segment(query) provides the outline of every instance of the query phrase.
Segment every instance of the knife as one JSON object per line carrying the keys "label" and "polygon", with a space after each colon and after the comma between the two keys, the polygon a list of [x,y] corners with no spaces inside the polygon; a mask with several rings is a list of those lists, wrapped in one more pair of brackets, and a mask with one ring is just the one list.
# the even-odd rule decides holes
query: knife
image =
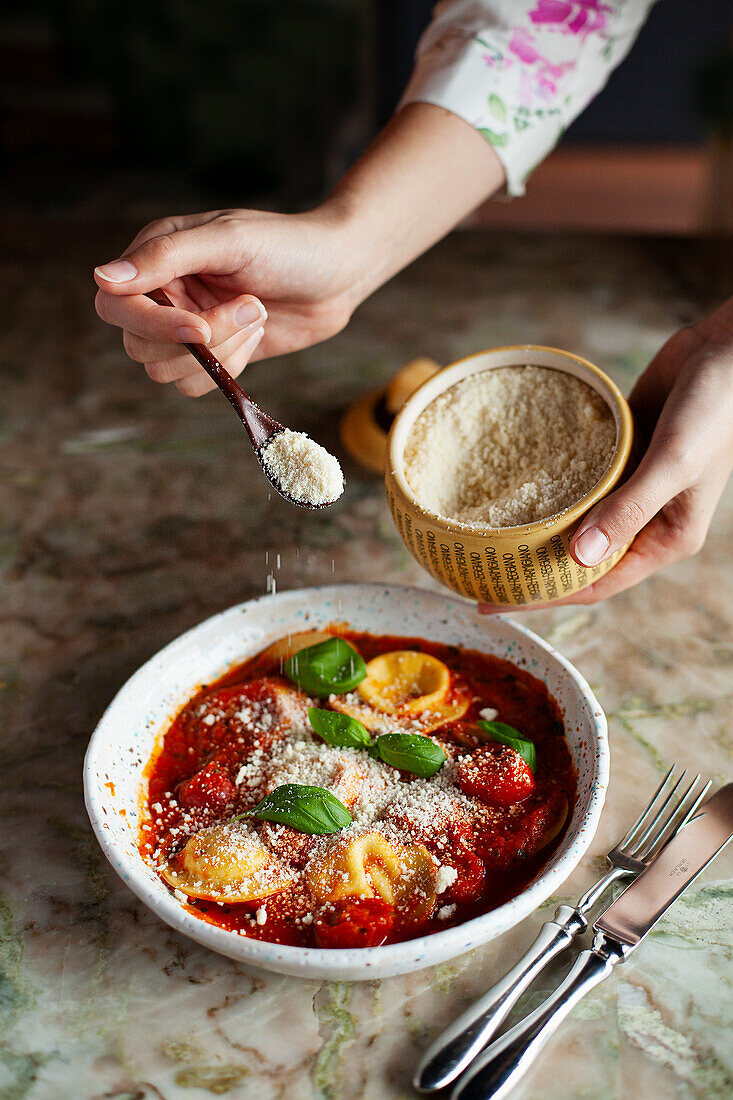
{"label": "knife", "polygon": [[527,1017],[494,1042],[482,1053],[459,1081],[450,1100],[503,1100],[516,1086],[540,1051],[579,1000],[611,973],[616,964],[627,958],[685,889],[689,886],[733,837],[733,782],[717,791],[663,849],[646,870],[637,877],[594,923],[595,935],[592,947],[581,952],[571,970],[556,992]]}

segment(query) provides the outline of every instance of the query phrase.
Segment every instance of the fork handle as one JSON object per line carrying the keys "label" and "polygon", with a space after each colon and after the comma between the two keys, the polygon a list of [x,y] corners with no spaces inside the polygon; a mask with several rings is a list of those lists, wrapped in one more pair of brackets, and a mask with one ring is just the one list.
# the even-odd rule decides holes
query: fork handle
{"label": "fork handle", "polygon": [[588,922],[578,909],[561,904],[556,911],[554,919],[544,924],[534,942],[515,966],[480,999],[458,1018],[430,1047],[423,1058],[414,1077],[414,1085],[419,1091],[432,1092],[441,1089],[456,1079],[490,1040],[520,995],[551,960],[563,951],[579,933],[586,930]]}
{"label": "fork handle", "polygon": [[527,1017],[494,1042],[477,1060],[451,1095],[451,1100],[504,1100],[516,1086],[536,1057],[575,1005],[593,988],[608,976],[616,964],[625,958],[630,949],[599,932],[594,941],[593,948],[580,952],[571,970],[556,992]]}

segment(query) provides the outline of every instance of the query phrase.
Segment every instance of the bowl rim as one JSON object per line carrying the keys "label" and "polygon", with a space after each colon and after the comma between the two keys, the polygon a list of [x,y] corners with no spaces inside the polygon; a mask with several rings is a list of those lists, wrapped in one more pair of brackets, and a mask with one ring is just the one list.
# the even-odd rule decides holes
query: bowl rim
{"label": "bowl rim", "polygon": [[[581,517],[615,485],[621,476],[631,453],[634,432],[633,417],[627,401],[614,381],[600,368],[584,357],[552,346],[528,344],[489,348],[473,353],[447,365],[417,388],[400,409],[391,427],[388,439],[386,480],[392,480],[403,497],[415,511],[438,528],[464,538],[494,538],[514,540],[540,532],[551,532],[556,529],[565,528]],[[479,366],[474,370],[466,370],[466,365],[487,356],[502,355],[511,352],[555,356],[578,365],[581,372],[564,371],[587,382],[605,400],[614,415],[617,433],[613,455],[600,480],[579,500],[557,515],[527,524],[506,527],[468,526],[431,511],[418,501],[407,481],[404,471],[404,452],[409,432],[418,416],[429,404],[453,385],[483,370],[499,369],[503,366],[532,366],[564,372],[561,364],[534,363],[530,360],[525,363]],[[414,409],[429,390],[431,397],[410,420]],[[598,385],[594,385],[583,373],[589,374]]]}
{"label": "bowl rim", "polygon": [[[611,767],[606,715],[584,677],[551,644],[520,623],[498,616],[504,625],[546,652],[575,684],[588,705],[592,716],[596,778],[590,787],[588,810],[567,851],[553,864],[546,866],[522,892],[491,911],[432,934],[376,947],[340,949],[300,947],[240,936],[186,912],[172,894],[155,891],[141,869],[146,866],[141,856],[130,860],[113,840],[102,809],[103,789],[101,770],[96,782],[98,756],[103,749],[105,732],[113,714],[159,661],[168,661],[199,631],[212,626],[216,621],[234,618],[267,601],[268,605],[297,593],[303,598],[346,590],[389,590],[403,597],[436,598],[466,610],[466,600],[413,586],[366,582],[346,582],[336,585],[327,584],[266,594],[223,609],[183,632],[145,661],[122,685],[102,715],[90,739],[84,759],[83,778],[85,805],[95,836],[110,864],[127,886],[165,923],[197,942],[225,956],[236,958],[253,966],[307,977],[315,972],[336,977],[358,969],[366,979],[408,972],[399,964],[412,955],[412,969],[433,965],[485,943],[491,936],[466,943],[473,929],[478,932],[488,921],[499,926],[496,936],[517,924],[542,904],[579,863],[595,835],[605,800]],[[521,913],[507,922],[502,922],[521,898]],[[273,950],[277,953],[277,965],[272,958]]]}

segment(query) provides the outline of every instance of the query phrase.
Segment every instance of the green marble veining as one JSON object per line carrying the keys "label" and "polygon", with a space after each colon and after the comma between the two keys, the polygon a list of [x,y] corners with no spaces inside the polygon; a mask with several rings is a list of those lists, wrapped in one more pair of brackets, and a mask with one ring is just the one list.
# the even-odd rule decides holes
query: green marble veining
{"label": "green marble veining", "polygon": [[313,1066],[312,1080],[314,1088],[325,1100],[338,1100],[339,1092],[337,1080],[345,1055],[345,1050],[353,1041],[358,1029],[358,1022],[349,1008],[352,989],[351,983],[341,981],[324,983],[324,988],[314,1001],[314,1005],[323,1033],[323,1044]]}
{"label": "green marble veining", "polygon": [[[270,494],[230,409],[217,394],[195,402],[151,383],[92,312],[91,265],[117,250],[137,226],[113,232],[97,224],[70,224],[12,238],[0,264],[2,414],[0,436],[0,1099],[13,1100],[411,1100],[411,1070],[428,1042],[509,966],[561,900],[574,900],[604,868],[603,855],[634,817],[671,760],[721,779],[731,775],[731,492],[724,497],[703,552],[604,605],[532,612],[522,620],[560,647],[595,687],[611,721],[612,779],[602,823],[587,858],[551,901],[510,933],[460,959],[403,978],[360,984],[305,982],[252,971],[184,939],[149,913],[107,867],[88,826],[82,800],[81,767],[88,736],[111,696],[140,663],[179,633],[219,609],[265,591],[269,571],[281,589],[362,579],[431,585],[395,535],[379,480],[345,463],[348,486],[342,501],[324,514],[295,511]],[[703,247],[610,239],[536,238],[475,233],[455,235],[365,303],[344,333],[316,349],[247,370],[247,386],[274,415],[337,449],[337,418],[345,403],[384,380],[407,358],[426,353],[443,362],[498,343],[538,342],[565,347],[600,363],[627,391],[651,354],[673,330],[712,306],[718,292]],[[631,960],[577,1008],[516,1094],[518,1100],[721,1100],[733,1091],[732,857],[726,855],[675,907]],[[514,1015],[537,1003],[564,971],[560,964],[528,991]],[[42,429],[37,412],[41,398],[48,404]]]}

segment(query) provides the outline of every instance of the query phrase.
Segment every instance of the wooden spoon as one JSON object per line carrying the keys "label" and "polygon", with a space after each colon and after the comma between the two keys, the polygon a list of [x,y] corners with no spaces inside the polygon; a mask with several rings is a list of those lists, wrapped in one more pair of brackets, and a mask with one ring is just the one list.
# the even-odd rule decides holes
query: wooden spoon
{"label": "wooden spoon", "polygon": [[[225,395],[239,416],[248,434],[260,466],[273,487],[282,497],[291,503],[304,508],[323,508],[335,502],[331,501],[313,503],[293,498],[268,469],[263,460],[263,452],[276,436],[287,430],[284,426],[262,410],[256,403],[238,384],[208,348],[202,343],[185,343],[185,346]],[[163,306],[175,306],[163,289],[155,289],[145,295],[157,304]]]}

